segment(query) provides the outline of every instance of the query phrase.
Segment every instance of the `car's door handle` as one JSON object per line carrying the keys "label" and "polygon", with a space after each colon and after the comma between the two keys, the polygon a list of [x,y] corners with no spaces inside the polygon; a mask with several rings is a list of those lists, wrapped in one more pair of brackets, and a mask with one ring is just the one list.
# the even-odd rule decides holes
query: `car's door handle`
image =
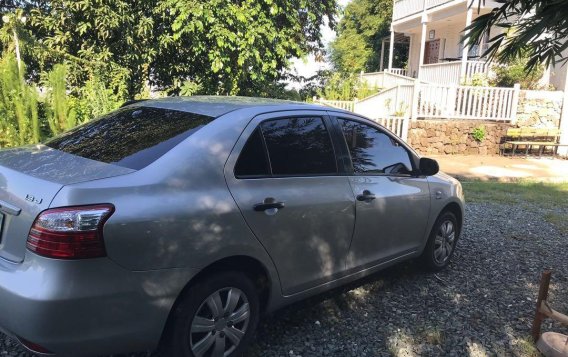
{"label": "car's door handle", "polygon": [[358,201],[364,201],[366,202],[374,200],[377,197],[368,190],[364,190],[362,194],[361,194],[356,197]]}
{"label": "car's door handle", "polygon": [[253,207],[254,210],[259,212],[268,210],[269,209],[281,209],[285,207],[285,203],[283,202],[266,202],[266,199],[265,202],[255,204]]}

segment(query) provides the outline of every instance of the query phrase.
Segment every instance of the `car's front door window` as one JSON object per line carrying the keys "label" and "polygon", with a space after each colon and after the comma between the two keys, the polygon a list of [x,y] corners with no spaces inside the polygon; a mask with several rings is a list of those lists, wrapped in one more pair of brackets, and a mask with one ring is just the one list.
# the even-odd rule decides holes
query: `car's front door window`
{"label": "car's front door window", "polygon": [[412,171],[412,166],[408,151],[397,141],[381,131],[371,126],[355,121],[339,119],[340,124],[351,156],[354,173],[362,175],[382,174],[391,175],[409,175]]}

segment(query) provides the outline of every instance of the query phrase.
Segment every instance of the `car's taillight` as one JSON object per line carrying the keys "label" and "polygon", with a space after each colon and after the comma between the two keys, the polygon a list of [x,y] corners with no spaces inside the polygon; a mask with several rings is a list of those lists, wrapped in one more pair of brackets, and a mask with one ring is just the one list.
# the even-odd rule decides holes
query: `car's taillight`
{"label": "car's taillight", "polygon": [[49,209],[40,213],[31,227],[27,241],[27,248],[31,251],[45,257],[61,259],[78,259],[102,257],[106,255],[103,234],[103,225],[113,212],[115,208],[109,204],[100,204],[100,205],[69,207]]}

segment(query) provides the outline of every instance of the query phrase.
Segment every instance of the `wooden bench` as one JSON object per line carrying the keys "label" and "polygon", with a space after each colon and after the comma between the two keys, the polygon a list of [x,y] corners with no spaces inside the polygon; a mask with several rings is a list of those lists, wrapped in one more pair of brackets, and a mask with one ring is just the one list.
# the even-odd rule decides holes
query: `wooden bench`
{"label": "wooden bench", "polygon": [[506,148],[511,148],[511,156],[515,156],[516,150],[520,147],[524,147],[526,157],[529,153],[534,147],[538,147],[538,154],[539,158],[547,147],[553,148],[553,154],[555,157],[559,146],[568,146],[568,144],[561,144],[558,142],[560,137],[561,131],[557,128],[532,128],[524,127],[522,128],[510,128],[508,129],[504,140],[500,147],[500,154],[505,155]]}

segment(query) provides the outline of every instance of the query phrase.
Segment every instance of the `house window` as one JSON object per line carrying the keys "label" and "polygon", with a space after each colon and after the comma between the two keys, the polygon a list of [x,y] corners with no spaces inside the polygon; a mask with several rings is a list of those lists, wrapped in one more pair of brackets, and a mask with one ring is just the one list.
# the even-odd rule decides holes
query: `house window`
{"label": "house window", "polygon": [[[485,35],[481,42],[481,47],[480,45],[476,45],[470,46],[468,53],[468,57],[482,57],[483,53],[488,49],[489,34],[485,34]],[[463,40],[464,36],[462,35],[461,34],[459,42],[458,57],[461,57],[463,52],[464,45]]]}

